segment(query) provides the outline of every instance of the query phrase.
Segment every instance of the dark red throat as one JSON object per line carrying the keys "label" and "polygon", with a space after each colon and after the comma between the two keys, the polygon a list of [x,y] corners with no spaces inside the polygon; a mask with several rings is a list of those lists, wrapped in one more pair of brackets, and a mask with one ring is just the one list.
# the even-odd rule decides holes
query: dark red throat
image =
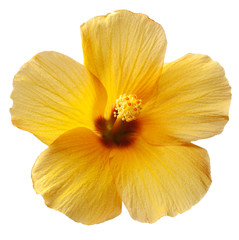
{"label": "dark red throat", "polygon": [[126,147],[132,144],[135,140],[136,136],[138,133],[140,129],[140,124],[138,120],[134,120],[129,122],[123,121],[121,123],[117,131],[112,131],[113,126],[116,119],[112,114],[110,119],[108,120],[102,117],[98,117],[95,121],[95,126],[97,131],[100,133],[101,137],[101,142],[107,147]]}

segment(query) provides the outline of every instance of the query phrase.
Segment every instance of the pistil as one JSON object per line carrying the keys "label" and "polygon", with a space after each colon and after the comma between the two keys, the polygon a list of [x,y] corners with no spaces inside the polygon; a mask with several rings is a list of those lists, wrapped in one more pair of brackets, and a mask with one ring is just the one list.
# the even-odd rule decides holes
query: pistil
{"label": "pistil", "polygon": [[122,121],[122,119],[121,118],[117,118],[115,121],[113,126],[111,130],[112,134],[114,135],[118,132],[120,125]]}
{"label": "pistil", "polygon": [[124,147],[128,146],[133,143],[137,135],[140,130],[140,122],[137,118],[141,111],[142,107],[141,108],[142,101],[134,95],[130,95],[122,94],[116,101],[115,108],[111,115],[110,119],[105,119],[102,117],[98,118],[95,123],[97,129],[101,134],[101,139],[103,144],[107,147]]}

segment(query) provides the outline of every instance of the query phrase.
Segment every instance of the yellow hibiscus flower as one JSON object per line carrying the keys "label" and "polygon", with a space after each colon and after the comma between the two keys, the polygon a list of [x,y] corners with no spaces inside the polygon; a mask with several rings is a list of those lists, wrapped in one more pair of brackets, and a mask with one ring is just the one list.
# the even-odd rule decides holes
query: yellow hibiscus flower
{"label": "yellow hibiscus flower", "polygon": [[231,95],[230,88],[223,69],[219,64],[207,56],[198,54],[188,54],[172,63],[163,63],[166,49],[166,39],[163,27],[144,15],[124,10],[93,18],[81,26],[82,41],[84,56],[84,66],[70,58],[57,52],[43,52],[38,54],[23,66],[15,76],[13,83],[14,89],[12,94],[13,104],[11,111],[13,125],[32,133],[49,147],[39,156],[32,170],[32,178],[35,191],[43,196],[46,205],[63,213],[75,221],[90,224],[99,223],[115,217],[121,213],[121,206],[123,201],[132,218],[139,221],[152,223],[165,215],[174,216],[189,209],[205,195],[211,183],[209,158],[206,150],[190,143],[195,140],[211,137],[220,133],[227,122]]}

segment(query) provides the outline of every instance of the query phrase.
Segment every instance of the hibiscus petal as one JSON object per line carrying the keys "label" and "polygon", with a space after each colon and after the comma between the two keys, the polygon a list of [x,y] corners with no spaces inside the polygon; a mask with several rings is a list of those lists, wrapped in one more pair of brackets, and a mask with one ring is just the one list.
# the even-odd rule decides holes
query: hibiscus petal
{"label": "hibiscus petal", "polygon": [[75,221],[87,224],[93,224],[102,222],[115,217],[121,213],[121,200],[115,188],[109,168],[109,150],[102,146],[97,136],[92,132],[85,128],[77,128],[66,133],[61,136],[46,150],[39,156],[32,170],[32,177],[35,191],[43,196],[46,205],[63,213]]}
{"label": "hibiscus petal", "polygon": [[146,114],[142,117],[144,138],[149,142],[153,144],[169,144],[175,141],[186,142],[210,137],[215,135],[221,133],[228,120],[228,114],[231,97],[231,90],[223,69],[219,64],[207,56],[196,54],[188,54],[174,62],[165,64],[163,70],[159,83],[159,94],[153,108]]}
{"label": "hibiscus petal", "polygon": [[131,148],[127,148],[123,150],[116,149],[111,152],[110,167],[119,193],[132,218],[141,222],[146,222],[153,223],[161,217],[166,215],[170,216],[174,216],[189,209],[201,199],[207,191],[211,183],[209,158],[207,152],[203,149],[191,144],[180,146],[154,146],[147,144],[144,140],[140,140]]}
{"label": "hibiscus petal", "polygon": [[166,47],[166,39],[163,28],[157,23],[150,19],[146,15],[140,14],[135,14],[126,10],[122,10],[103,16],[96,17],[91,19],[82,25],[81,29],[83,50],[84,54],[84,64],[97,78],[101,80],[107,91],[108,95],[109,108],[122,93],[130,94],[136,94],[141,100],[145,101],[151,97],[156,87],[156,84],[160,76],[163,64]]}
{"label": "hibiscus petal", "polygon": [[56,52],[43,52],[38,54],[23,66],[15,76],[13,84],[14,88],[12,95],[13,102],[13,106],[11,110],[12,121],[15,126],[28,131],[35,135],[46,144],[50,144],[59,136],[63,133],[73,128],[84,126],[93,129],[94,125],[94,118],[103,114],[106,101],[106,93],[104,88],[100,82],[82,65],[68,57]]}

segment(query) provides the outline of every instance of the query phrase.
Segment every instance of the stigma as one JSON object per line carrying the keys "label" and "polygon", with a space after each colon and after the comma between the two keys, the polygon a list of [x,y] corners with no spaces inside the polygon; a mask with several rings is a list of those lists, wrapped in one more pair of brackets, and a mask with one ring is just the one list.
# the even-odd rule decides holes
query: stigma
{"label": "stigma", "polygon": [[118,119],[120,119],[123,121],[129,122],[133,120],[136,120],[142,108],[142,100],[137,98],[137,96],[135,95],[129,94],[131,95],[122,94],[124,95],[120,95],[120,97],[116,100],[115,111],[113,112],[115,117]]}

